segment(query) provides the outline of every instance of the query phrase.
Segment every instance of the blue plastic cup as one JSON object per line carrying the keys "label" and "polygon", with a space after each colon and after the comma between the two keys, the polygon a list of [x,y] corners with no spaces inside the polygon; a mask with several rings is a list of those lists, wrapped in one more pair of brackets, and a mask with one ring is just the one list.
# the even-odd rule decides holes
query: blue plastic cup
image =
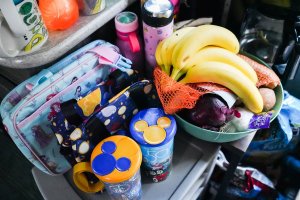
{"label": "blue plastic cup", "polygon": [[176,133],[177,129],[176,121],[171,115],[167,115],[162,109],[158,108],[152,108],[143,110],[136,114],[131,121],[130,126],[130,132],[135,141],[140,145],[142,153],[143,161],[143,167],[147,175],[155,182],[159,182],[165,180],[171,172],[171,167],[173,152],[174,137]]}

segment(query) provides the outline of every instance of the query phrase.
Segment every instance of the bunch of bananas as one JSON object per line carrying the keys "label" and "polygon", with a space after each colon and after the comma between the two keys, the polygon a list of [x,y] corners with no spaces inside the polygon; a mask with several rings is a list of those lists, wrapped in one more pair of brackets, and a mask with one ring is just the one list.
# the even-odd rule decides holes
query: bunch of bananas
{"label": "bunch of bananas", "polygon": [[237,55],[239,51],[239,41],[233,33],[227,29],[216,25],[202,25],[198,27],[186,27],[176,31],[168,38],[165,39],[160,42],[157,47],[155,56],[158,64],[163,71],[175,80],[184,83],[213,82],[225,86],[234,92],[243,102],[248,109],[255,113],[260,113],[263,109],[263,100],[256,85],[258,79],[256,74],[251,66]]}

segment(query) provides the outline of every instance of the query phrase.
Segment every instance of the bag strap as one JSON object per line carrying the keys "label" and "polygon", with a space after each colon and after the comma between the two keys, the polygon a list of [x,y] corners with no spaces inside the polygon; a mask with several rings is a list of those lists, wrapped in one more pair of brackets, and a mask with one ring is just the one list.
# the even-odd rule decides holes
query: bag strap
{"label": "bag strap", "polygon": [[132,64],[131,60],[128,59],[119,54],[116,49],[112,48],[112,46],[104,45],[100,45],[88,51],[89,52],[95,53],[98,57],[98,61],[101,65],[102,64],[110,65],[122,71],[126,72],[126,69],[130,69]]}
{"label": "bag strap", "polygon": [[80,124],[81,124],[83,119],[81,117],[77,112],[74,107],[77,101],[75,99],[71,99],[71,100],[64,102],[61,105],[61,110],[64,115],[64,116],[70,124],[78,126]]}

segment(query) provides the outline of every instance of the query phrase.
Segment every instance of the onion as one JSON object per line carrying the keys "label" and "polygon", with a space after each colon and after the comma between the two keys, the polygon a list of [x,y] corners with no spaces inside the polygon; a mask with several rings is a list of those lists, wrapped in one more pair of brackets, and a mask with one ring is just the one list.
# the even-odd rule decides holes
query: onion
{"label": "onion", "polygon": [[225,124],[234,113],[232,109],[229,109],[227,105],[223,99],[219,96],[214,94],[205,94],[199,99],[194,108],[190,110],[186,110],[184,114],[187,120],[188,120],[194,124],[203,128],[214,130],[218,130],[219,127]]}

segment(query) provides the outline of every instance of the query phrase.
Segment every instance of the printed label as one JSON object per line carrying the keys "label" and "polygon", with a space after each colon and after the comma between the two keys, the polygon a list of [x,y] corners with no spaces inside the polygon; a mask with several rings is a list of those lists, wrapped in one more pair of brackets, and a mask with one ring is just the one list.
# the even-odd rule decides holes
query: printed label
{"label": "printed label", "polygon": [[148,24],[143,23],[143,28],[145,47],[145,53],[147,62],[149,63],[151,67],[152,67],[156,66],[156,62],[155,55],[156,48],[159,42],[164,39],[170,36],[173,32],[173,22],[172,22],[166,26],[157,28],[146,25]]}
{"label": "printed label", "polygon": [[37,5],[35,1],[29,0],[25,0],[16,5],[17,11],[18,9],[19,16],[23,22],[26,26],[28,31],[26,33],[20,41],[22,45],[25,52],[30,52],[31,50],[40,46],[47,40],[48,34],[48,33],[43,21]]}
{"label": "printed label", "polygon": [[146,171],[146,174],[151,177],[156,182],[160,181],[165,179],[169,173],[172,160],[173,152],[173,139],[166,144],[158,147],[153,147],[141,146],[141,149],[143,157],[143,165]]}
{"label": "printed label", "polygon": [[112,184],[108,183],[104,183],[108,193],[113,200],[125,200],[130,199],[137,200],[141,199],[142,195],[141,184],[141,180],[140,171],[138,171],[132,178],[126,181],[120,183]]}

